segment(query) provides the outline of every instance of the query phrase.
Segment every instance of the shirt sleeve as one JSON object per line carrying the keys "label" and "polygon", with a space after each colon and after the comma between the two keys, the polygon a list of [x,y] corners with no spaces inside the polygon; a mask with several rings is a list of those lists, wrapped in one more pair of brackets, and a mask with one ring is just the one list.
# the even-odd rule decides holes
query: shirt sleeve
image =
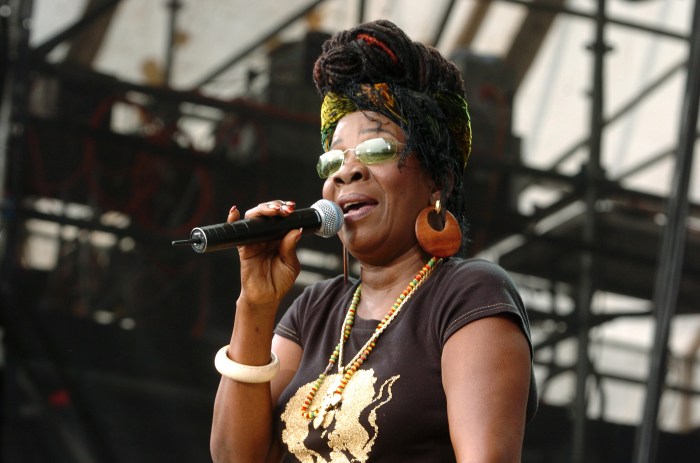
{"label": "shirt sleeve", "polygon": [[274,331],[275,334],[290,340],[302,346],[301,327],[299,321],[304,319],[299,313],[306,307],[311,289],[311,287],[307,287],[303,290],[302,294],[297,297],[283,315],[277,325]]}
{"label": "shirt sleeve", "polygon": [[510,314],[518,324],[526,337],[532,353],[532,345],[530,335],[529,323],[524,305],[512,279],[505,270],[496,264],[488,261],[475,259],[465,261],[453,266],[447,274],[442,277],[448,281],[440,283],[445,291],[440,291],[435,300],[435,307],[440,309],[432,311],[435,316],[434,325],[438,340],[443,346],[454,333],[467,324],[479,319],[500,314]]}

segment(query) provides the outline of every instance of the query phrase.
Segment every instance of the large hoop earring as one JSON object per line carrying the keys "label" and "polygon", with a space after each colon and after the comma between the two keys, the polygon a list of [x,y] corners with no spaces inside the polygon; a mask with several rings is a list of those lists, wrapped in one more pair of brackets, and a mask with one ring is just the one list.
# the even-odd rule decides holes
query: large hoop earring
{"label": "large hoop earring", "polygon": [[462,243],[462,233],[456,218],[447,210],[442,211],[439,199],[435,205],[424,208],[419,214],[416,220],[415,229],[415,233],[418,241],[422,249],[427,253],[433,256],[443,258],[453,256],[460,250]]}

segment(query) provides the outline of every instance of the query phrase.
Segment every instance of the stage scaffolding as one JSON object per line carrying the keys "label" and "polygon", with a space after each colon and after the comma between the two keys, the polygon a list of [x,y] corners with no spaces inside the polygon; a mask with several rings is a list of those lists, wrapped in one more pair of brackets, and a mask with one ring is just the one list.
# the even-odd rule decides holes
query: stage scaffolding
{"label": "stage scaffolding", "polygon": [[[2,202],[2,320],[6,360],[3,367],[5,414],[3,451],[10,462],[28,448],[27,434],[39,432],[47,461],[142,461],[121,447],[128,439],[115,434],[110,422],[90,411],[100,396],[80,398],[89,388],[110,390],[104,397],[115,397],[121,387],[133,401],[141,393],[167,409],[171,402],[200,429],[180,436],[198,443],[206,456],[207,417],[216,377],[208,370],[209,354],[226,336],[213,325],[229,326],[226,312],[235,275],[221,275],[231,265],[220,256],[199,258],[168,247],[194,225],[218,222],[217,211],[229,209],[225,199],[234,196],[251,203],[293,190],[307,203],[315,201],[319,185],[290,179],[289,171],[313,171],[313,160],[293,158],[288,152],[289,143],[317,146],[316,105],[309,81],[307,55],[315,53],[326,35],[312,34],[271,57],[291,70],[292,80],[272,81],[263,101],[244,99],[222,101],[202,95],[201,88],[325,2],[313,1],[290,17],[280,19],[279,26],[202,77],[188,92],[168,88],[180,1],[166,1],[170,22],[164,86],[139,85],[47,61],[50,51],[103,21],[105,29],[120,0],[92,1],[82,18],[36,48],[28,45],[34,1],[9,0],[1,19],[6,71],[0,105],[0,191],[6,192]],[[656,324],[642,419],[629,450],[635,463],[662,461],[659,456],[658,404],[664,390],[674,388],[666,382],[670,323],[677,314],[697,313],[700,306],[700,234],[687,228],[688,219],[700,220],[700,205],[689,202],[690,171],[694,161],[700,100],[700,0],[695,1],[690,36],[608,16],[608,0],[597,0],[595,14],[572,9],[559,0],[498,0],[476,2],[471,21],[463,25],[456,57],[463,57],[467,66],[480,66],[478,59],[464,54],[488,9],[498,3],[517,4],[528,10],[518,36],[504,62],[513,69],[513,79],[501,84],[509,104],[551,24],[561,14],[588,20],[596,31],[591,53],[589,115],[589,130],[546,169],[535,169],[521,163],[517,136],[509,128],[502,157],[472,157],[467,185],[500,185],[506,194],[481,197],[471,203],[475,233],[488,226],[489,236],[480,236],[471,252],[490,252],[514,236],[518,244],[496,254],[500,264],[515,274],[550,282],[553,291],[563,283],[576,306],[571,314],[532,310],[532,323],[553,322],[561,327],[536,342],[535,352],[576,338],[578,360],[574,366],[538,361],[547,371],[545,382],[573,369],[577,378],[565,462],[592,461],[587,391],[590,378],[603,378],[589,357],[590,331],[620,317],[654,317]],[[609,124],[627,115],[675,73],[685,69],[684,104],[680,111],[672,186],[667,198],[622,188],[623,176],[610,178],[601,165],[601,139]],[[687,59],[668,70],[612,116],[605,118],[605,71],[610,49],[605,36],[609,27],[622,27],[687,43]],[[108,357],[128,343],[151,348],[154,359],[131,358],[110,369],[101,369],[87,354],[60,356],[56,348],[69,349],[75,339],[94,341],[95,351]],[[54,270],[27,271],[27,246],[36,222],[55,224],[58,231],[43,238],[56,241]],[[337,245],[314,240],[304,252],[308,281],[338,273]],[[554,204],[525,216],[513,207],[522,186],[534,184],[564,192]],[[608,292],[650,301],[651,311],[597,314],[591,309],[596,292]],[[206,152],[181,141],[178,123],[184,119],[209,121],[216,144]],[[101,325],[102,344],[90,321],[104,317],[158,331],[157,342]],[[38,115],[29,102],[40,83],[57,83],[56,111]],[[111,113],[117,106],[144,114],[145,127],[117,132],[112,129]],[[558,168],[580,149],[587,150],[587,161],[576,175],[562,174]],[[131,299],[133,291],[145,298],[157,292],[156,301],[172,307],[152,314]],[[537,225],[575,204],[584,205],[577,213],[541,232]],[[438,44],[458,2],[446,1],[433,42]],[[162,366],[185,358],[193,367],[198,379]],[[73,281],[82,284],[93,279],[95,288],[81,287],[70,294],[58,291]],[[505,213],[497,220],[480,219],[493,207]],[[270,173],[270,166],[282,160],[291,170]],[[140,277],[115,285],[121,277],[144,269]],[[291,108],[279,107],[292,93],[298,97]],[[358,21],[365,17],[366,2],[358,1]],[[111,287],[111,301],[94,295]],[[253,150],[242,141],[247,137],[260,144]],[[700,390],[690,388],[680,392],[698,398]],[[537,462],[536,452],[524,455],[524,462]],[[143,186],[155,181],[161,193]],[[104,235],[112,245],[94,244]],[[148,178],[128,178],[146,170]],[[57,326],[76,338],[54,332]],[[139,216],[138,207],[148,211],[149,217]],[[192,449],[193,462],[203,455]],[[196,307],[188,312],[177,303]],[[621,376],[617,381],[639,381]],[[176,316],[178,321],[163,329]]]}

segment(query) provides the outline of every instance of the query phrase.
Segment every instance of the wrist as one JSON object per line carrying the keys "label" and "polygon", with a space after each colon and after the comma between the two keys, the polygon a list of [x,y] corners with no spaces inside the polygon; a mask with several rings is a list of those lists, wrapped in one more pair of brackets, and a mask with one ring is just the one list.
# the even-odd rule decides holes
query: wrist
{"label": "wrist", "polygon": [[282,300],[274,299],[264,299],[254,294],[241,290],[238,298],[236,301],[236,309],[237,313],[242,312],[250,313],[252,317],[266,319],[270,317],[274,318]]}
{"label": "wrist", "polygon": [[269,304],[253,303],[242,295],[237,301],[233,327],[228,353],[231,359],[247,364],[256,365],[261,365],[269,362],[269,355],[275,324],[278,304]]}

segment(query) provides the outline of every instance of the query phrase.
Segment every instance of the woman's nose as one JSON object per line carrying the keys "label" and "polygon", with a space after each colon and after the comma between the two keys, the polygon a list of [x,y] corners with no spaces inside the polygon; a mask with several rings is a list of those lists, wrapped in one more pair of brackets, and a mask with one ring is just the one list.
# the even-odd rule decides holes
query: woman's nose
{"label": "woman's nose", "polygon": [[336,173],[333,174],[333,179],[335,183],[349,183],[363,179],[367,174],[367,166],[360,162],[357,158],[353,150],[348,150],[344,155],[344,161],[343,163]]}

